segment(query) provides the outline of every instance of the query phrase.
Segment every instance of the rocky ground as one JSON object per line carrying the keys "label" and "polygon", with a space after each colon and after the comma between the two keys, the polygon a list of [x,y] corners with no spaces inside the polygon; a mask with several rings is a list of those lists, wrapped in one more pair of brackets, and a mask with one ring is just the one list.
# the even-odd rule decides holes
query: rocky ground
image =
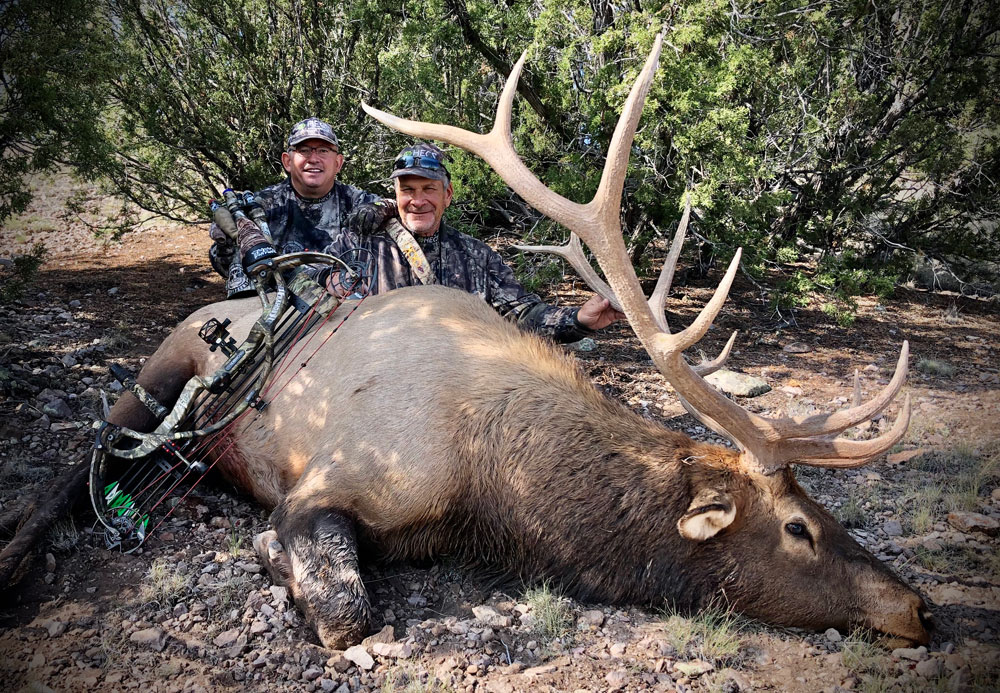
{"label": "rocky ground", "polygon": [[[911,340],[911,369],[907,388],[915,407],[905,444],[868,467],[852,471],[800,470],[800,481],[868,548],[929,599],[939,628],[928,648],[886,650],[858,633],[808,633],[767,627],[720,611],[692,616],[567,600],[542,586],[499,585],[454,564],[370,566],[364,573],[378,614],[378,633],[345,652],[322,649],[281,587],[273,586],[250,547],[249,537],[268,526],[264,512],[220,483],[197,488],[140,551],[127,555],[108,550],[86,507],[54,528],[18,587],[0,597],[0,665],[7,690],[300,691],[737,690],[993,691],[1000,672],[1000,435],[997,304],[901,289],[892,302],[862,301],[855,325],[840,329],[816,306],[798,311],[795,324],[778,324],[750,284],[737,286],[725,312],[706,340],[706,351],[718,350],[732,328],[742,332],[729,366],[767,381],[771,391],[740,403],[764,414],[830,411],[848,402],[853,370],[860,367],[866,395],[888,381],[902,340]],[[102,390],[113,400],[117,389],[106,369],[112,361],[136,370],[174,324],[188,312],[221,296],[221,282],[206,269],[204,228],[152,225],[111,245],[95,242],[84,224],[59,218],[64,182],[41,181],[43,196],[31,211],[1,231],[5,259],[40,240],[49,247],[47,262],[24,298],[0,306],[0,546],[6,543],[21,511],[57,474],[83,457],[91,444],[90,423],[100,412]],[[598,339],[592,351],[575,351],[593,381],[644,415],[700,438],[710,438],[682,409],[626,328],[620,326]],[[684,324],[703,303],[711,285],[698,281],[677,291],[670,304],[674,323]],[[580,302],[583,294],[567,283],[555,297],[566,303]]]}

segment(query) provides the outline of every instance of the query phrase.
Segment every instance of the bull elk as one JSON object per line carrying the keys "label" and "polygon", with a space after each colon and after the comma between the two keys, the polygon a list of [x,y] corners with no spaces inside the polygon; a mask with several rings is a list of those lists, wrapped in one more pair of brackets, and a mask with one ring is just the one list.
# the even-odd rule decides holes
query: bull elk
{"label": "bull elk", "polygon": [[[232,446],[217,462],[221,473],[270,509],[273,528],[253,541],[274,579],[285,584],[325,645],[338,648],[364,637],[371,623],[370,604],[359,573],[358,549],[389,559],[417,559],[449,554],[530,581],[548,579],[578,599],[695,608],[719,600],[768,623],[813,628],[866,626],[907,642],[929,641],[927,612],[922,598],[861,546],[797,484],[791,465],[857,468],[901,440],[909,422],[908,399],[890,431],[870,441],[852,441],[833,436],[887,408],[905,381],[908,353],[905,342],[892,381],[872,400],[829,415],[768,419],[747,411],[714,390],[701,376],[716,363],[692,368],[681,353],[703,336],[720,310],[738,268],[738,252],[711,300],[688,328],[671,335],[662,310],[680,249],[686,216],[650,301],[643,296],[620,234],[619,209],[629,150],[661,47],[657,38],[614,133],[599,190],[589,204],[575,204],[549,191],[517,158],[510,133],[511,105],[524,55],[506,82],[493,130],[486,135],[398,118],[364,105],[367,112],[393,129],[457,145],[483,157],[526,201],[582,238],[597,258],[614,296],[653,361],[694,416],[735,442],[737,449],[701,443],[643,418],[599,392],[562,350],[502,319],[477,297],[437,286],[413,287],[368,298],[327,347],[254,420],[244,419],[224,432]],[[175,400],[187,377],[217,369],[224,356],[209,353],[196,336],[201,325],[220,309],[232,317],[235,337],[248,334],[257,308],[252,298],[205,307],[191,315],[163,343],[139,375],[139,382],[161,402]],[[136,398],[126,393],[110,413],[112,424],[148,428],[153,422]]]}

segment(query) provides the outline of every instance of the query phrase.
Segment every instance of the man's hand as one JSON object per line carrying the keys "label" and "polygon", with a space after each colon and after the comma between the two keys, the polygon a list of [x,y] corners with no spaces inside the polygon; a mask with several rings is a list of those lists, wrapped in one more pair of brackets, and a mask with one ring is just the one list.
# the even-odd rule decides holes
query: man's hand
{"label": "man's hand", "polygon": [[348,221],[350,228],[360,235],[370,235],[374,233],[389,219],[397,215],[397,207],[395,202],[391,200],[381,200],[374,203],[359,206],[352,214]]}
{"label": "man's hand", "polygon": [[623,313],[613,308],[608,300],[598,295],[594,295],[578,310],[577,319],[579,323],[592,330],[598,330],[626,317]]}

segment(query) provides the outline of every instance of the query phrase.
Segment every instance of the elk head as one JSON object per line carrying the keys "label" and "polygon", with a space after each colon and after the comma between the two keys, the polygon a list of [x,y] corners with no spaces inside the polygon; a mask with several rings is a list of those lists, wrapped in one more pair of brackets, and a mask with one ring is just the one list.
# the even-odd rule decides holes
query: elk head
{"label": "elk head", "polygon": [[[712,298],[689,327],[673,335],[663,311],[690,215],[689,201],[652,295],[647,301],[628,256],[620,228],[620,203],[631,145],[660,53],[662,39],[659,35],[627,99],[609,147],[606,164],[595,197],[586,204],[574,203],[548,189],[522,162],[514,150],[510,125],[513,98],[525,55],[514,66],[501,96],[493,129],[484,135],[449,126],[405,120],[363,104],[364,111],[387,126],[415,137],[445,141],[479,155],[529,204],[572,231],[567,247],[523,247],[527,250],[556,252],[568,260],[595,290],[621,309],[647,352],[692,415],[736,444],[736,451],[715,448],[713,463],[681,475],[677,482],[687,484],[687,509],[676,523],[676,530],[687,543],[689,556],[711,557],[714,589],[744,613],[773,623],[820,628],[862,624],[906,641],[928,642],[929,636],[924,600],[849,536],[836,520],[799,487],[790,466],[794,464],[834,468],[860,467],[883,453],[903,438],[909,422],[910,404],[908,395],[890,431],[872,440],[858,441],[835,437],[840,433],[875,416],[892,402],[906,378],[909,345],[903,343],[893,379],[871,401],[861,403],[855,375],[855,401],[852,407],[835,413],[800,417],[766,418],[748,411],[720,393],[702,377],[725,362],[736,333],[716,360],[691,367],[682,353],[704,336],[724,303],[739,266],[741,251],[737,251]],[[583,255],[580,239],[589,247],[608,280],[602,282]]]}

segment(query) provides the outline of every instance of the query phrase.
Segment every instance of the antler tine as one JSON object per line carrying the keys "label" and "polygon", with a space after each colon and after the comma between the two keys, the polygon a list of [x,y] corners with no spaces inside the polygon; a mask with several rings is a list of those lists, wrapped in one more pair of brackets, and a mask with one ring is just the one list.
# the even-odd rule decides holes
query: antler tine
{"label": "antler tine", "polygon": [[887,407],[897,395],[905,381],[908,369],[908,360],[909,348],[908,341],[903,341],[893,378],[878,395],[866,403],[833,413],[815,415],[803,418],[797,417],[774,420],[772,424],[776,435],[781,439],[811,437],[838,433],[873,417]]}
{"label": "antler tine", "polygon": [[692,367],[693,371],[703,377],[716,371],[724,365],[728,358],[739,331],[734,331],[721,352],[713,361],[704,361]]}
{"label": "antler tine", "polygon": [[670,290],[678,259],[680,255],[685,237],[690,215],[691,207],[690,195],[686,195],[684,212],[679,223],[653,292],[649,299],[649,304],[660,329],[666,332],[670,332],[665,316],[665,303]]}
{"label": "antler tine", "polygon": [[576,234],[571,232],[569,240],[565,246],[543,245],[516,245],[512,247],[525,252],[548,253],[561,257],[571,265],[591,289],[608,300],[615,310],[622,311],[621,306],[613,292],[607,284],[596,272],[584,254],[580,240]]}
{"label": "antler tine", "polygon": [[901,410],[889,431],[873,440],[857,441],[842,439],[796,439],[788,442],[793,444],[786,449],[783,459],[774,460],[775,465],[779,467],[789,463],[818,467],[833,468],[855,468],[863,466],[890,449],[903,438],[907,430],[911,414],[911,401],[907,394]]}

